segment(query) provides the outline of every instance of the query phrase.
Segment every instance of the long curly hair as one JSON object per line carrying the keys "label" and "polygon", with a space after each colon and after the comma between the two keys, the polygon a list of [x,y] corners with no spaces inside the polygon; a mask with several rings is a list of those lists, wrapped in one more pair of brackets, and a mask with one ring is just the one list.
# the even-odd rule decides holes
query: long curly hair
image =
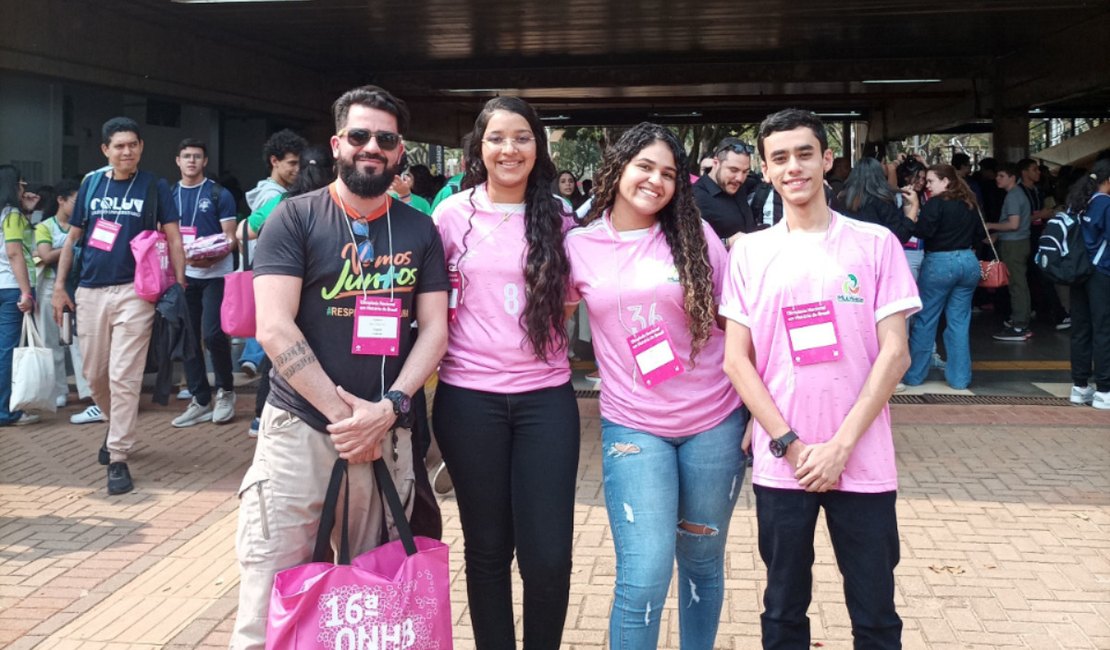
{"label": "long curly hair", "polygon": [[[522,267],[525,283],[525,303],[519,321],[536,357],[545,361],[560,354],[568,344],[564,321],[564,308],[570,268],[564,245],[563,215],[560,202],[553,194],[551,189],[556,176],[556,167],[549,154],[547,136],[543,125],[535,111],[526,101],[517,97],[501,96],[488,101],[476,119],[472,132],[464,139],[465,173],[460,187],[465,190],[486,182],[488,178],[482,155],[483,137],[489,121],[495,110],[507,111],[524,117],[535,136],[536,159],[527,181],[525,196],[525,236],[528,244]],[[475,208],[471,195],[472,215],[463,241],[464,249],[473,225],[472,221]]]}
{"label": "long curly hair", "polygon": [[691,364],[707,342],[715,325],[716,306],[714,300],[713,275],[699,210],[694,202],[690,180],[687,170],[687,153],[673,132],[662,126],[644,121],[624,133],[615,145],[606,151],[596,182],[593,204],[582,225],[594,222],[613,207],[619,192],[620,179],[626,167],[639,152],[656,142],[661,142],[671,150],[678,172],[675,181],[675,192],[670,202],[655,216],[672,254],[684,295],[683,305],[692,342]]}
{"label": "long curly hair", "polygon": [[948,189],[936,196],[948,200],[957,200],[965,203],[969,210],[976,210],[978,205],[976,197],[965,181],[956,173],[956,169],[951,165],[942,163],[930,166],[927,170],[940,178],[948,181]]}

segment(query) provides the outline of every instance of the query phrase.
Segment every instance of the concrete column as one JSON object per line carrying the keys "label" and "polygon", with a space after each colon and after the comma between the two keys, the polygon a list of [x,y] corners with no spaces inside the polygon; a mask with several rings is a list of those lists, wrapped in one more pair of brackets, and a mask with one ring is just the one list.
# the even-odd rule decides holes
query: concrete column
{"label": "concrete column", "polygon": [[1000,161],[1015,163],[1028,156],[1029,148],[1029,122],[1027,109],[1018,111],[1007,111],[1001,114],[996,113],[993,120],[993,156]]}

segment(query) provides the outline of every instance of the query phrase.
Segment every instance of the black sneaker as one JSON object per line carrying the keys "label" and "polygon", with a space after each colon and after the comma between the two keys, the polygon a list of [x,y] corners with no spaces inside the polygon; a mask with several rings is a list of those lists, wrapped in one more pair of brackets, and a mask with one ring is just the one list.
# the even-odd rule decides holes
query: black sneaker
{"label": "black sneaker", "polygon": [[109,433],[106,432],[104,440],[101,447],[98,452],[98,462],[100,465],[107,466],[110,464],[110,453],[106,446],[107,438]]}
{"label": "black sneaker", "polygon": [[1033,335],[1028,328],[1024,328],[1008,327],[993,336],[994,340],[1023,342],[1029,339]]}
{"label": "black sneaker", "polygon": [[108,472],[108,495],[115,495],[124,494],[133,491],[133,485],[128,466],[126,462],[114,462],[109,465]]}

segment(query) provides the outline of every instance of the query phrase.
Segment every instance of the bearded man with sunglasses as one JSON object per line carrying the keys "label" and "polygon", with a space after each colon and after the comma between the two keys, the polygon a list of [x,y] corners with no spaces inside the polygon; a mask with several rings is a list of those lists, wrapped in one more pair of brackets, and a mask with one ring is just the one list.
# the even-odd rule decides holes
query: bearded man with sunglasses
{"label": "bearded man with sunglasses", "polygon": [[[353,557],[375,547],[384,536],[397,537],[377,495],[370,461],[384,456],[402,500],[411,514],[411,494],[414,481],[411,396],[424,385],[446,350],[448,279],[441,240],[430,218],[386,194],[398,170],[409,116],[405,103],[379,87],[365,86],[344,93],[333,106],[337,134],[330,139],[339,177],[330,186],[280,202],[260,236],[254,267],[258,339],[273,361],[272,389],[262,414],[255,458],[241,484],[237,547],[241,578],[239,608],[230,646],[235,650],[264,648],[268,605],[275,573],[310,561],[329,475],[337,457],[349,461],[349,538]],[[413,321],[419,325],[419,338],[414,337]]]}
{"label": "bearded man with sunglasses", "polygon": [[693,187],[694,198],[703,218],[715,231],[727,248],[743,234],[754,232],[757,228],[745,189],[745,184],[752,165],[752,147],[735,138],[724,138],[713,152],[711,170],[700,177]]}

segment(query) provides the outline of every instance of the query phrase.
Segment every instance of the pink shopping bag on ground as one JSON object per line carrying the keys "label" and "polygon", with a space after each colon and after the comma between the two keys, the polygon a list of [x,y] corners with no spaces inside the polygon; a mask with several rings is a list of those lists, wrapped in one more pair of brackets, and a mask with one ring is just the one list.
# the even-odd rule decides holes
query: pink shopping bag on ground
{"label": "pink shopping bag on ground", "polygon": [[413,536],[386,464],[380,459],[373,463],[377,485],[393,515],[401,539],[386,544],[350,560],[346,507],[342,517],[341,546],[337,563],[324,562],[335,521],[340,484],[345,484],[347,462],[341,459],[336,462],[326,496],[312,563],[279,572],[275,578],[268,614],[266,646],[268,650],[452,650],[448,548],[444,543],[428,538]]}

